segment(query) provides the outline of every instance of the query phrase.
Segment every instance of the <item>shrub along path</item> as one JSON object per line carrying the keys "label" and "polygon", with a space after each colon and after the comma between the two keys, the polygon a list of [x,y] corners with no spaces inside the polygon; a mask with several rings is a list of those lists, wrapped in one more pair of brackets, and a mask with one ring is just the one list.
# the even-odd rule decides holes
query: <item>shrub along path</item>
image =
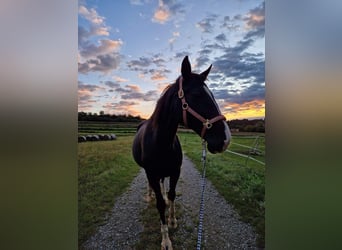
{"label": "shrub along path", "polygon": [[[143,168],[138,175],[133,181],[128,191],[126,192],[117,199],[111,212],[108,216],[105,224],[98,229],[97,233],[85,242],[81,249],[159,249],[161,238],[160,233],[159,218],[154,204],[149,206],[143,199],[146,193],[147,181]],[[239,216],[234,210],[216,190],[207,178],[205,194],[204,198],[205,202],[203,225],[204,229],[202,241],[202,245],[203,249],[257,249],[256,244],[256,235],[251,226],[239,220]],[[177,210],[178,229],[170,229],[170,236],[174,249],[195,249],[197,238],[198,213],[199,209],[201,185],[201,175],[195,168],[192,162],[186,157],[184,157],[181,174],[176,190],[177,196],[175,201]],[[148,218],[142,219],[143,215],[149,210],[153,210]],[[151,229],[146,223],[154,224],[153,229]],[[148,230],[154,230],[151,232],[145,232]]]}

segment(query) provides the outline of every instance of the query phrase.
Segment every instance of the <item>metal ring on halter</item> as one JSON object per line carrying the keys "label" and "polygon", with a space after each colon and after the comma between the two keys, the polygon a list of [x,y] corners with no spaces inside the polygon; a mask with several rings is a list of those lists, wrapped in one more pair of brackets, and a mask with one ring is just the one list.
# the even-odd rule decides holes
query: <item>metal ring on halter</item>
{"label": "metal ring on halter", "polygon": [[184,97],[184,93],[183,89],[180,89],[178,92],[178,96],[180,99]]}
{"label": "metal ring on halter", "polygon": [[213,124],[211,123],[210,122],[207,118],[206,121],[202,124],[208,129],[210,129],[211,128]]}
{"label": "metal ring on halter", "polygon": [[188,103],[184,102],[182,105],[182,109],[185,110],[187,110],[189,106]]}

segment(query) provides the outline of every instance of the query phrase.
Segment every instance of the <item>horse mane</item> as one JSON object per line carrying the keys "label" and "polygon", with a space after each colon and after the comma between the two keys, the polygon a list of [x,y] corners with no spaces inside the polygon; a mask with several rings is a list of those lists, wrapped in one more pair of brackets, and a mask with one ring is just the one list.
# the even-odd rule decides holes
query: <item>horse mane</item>
{"label": "horse mane", "polygon": [[178,80],[177,78],[176,82],[165,87],[157,103],[154,111],[150,118],[152,121],[152,125],[155,129],[161,125],[168,125],[172,124],[172,121],[177,120],[177,125],[178,123],[178,119],[174,119],[175,114],[176,116],[177,111],[178,93]]}

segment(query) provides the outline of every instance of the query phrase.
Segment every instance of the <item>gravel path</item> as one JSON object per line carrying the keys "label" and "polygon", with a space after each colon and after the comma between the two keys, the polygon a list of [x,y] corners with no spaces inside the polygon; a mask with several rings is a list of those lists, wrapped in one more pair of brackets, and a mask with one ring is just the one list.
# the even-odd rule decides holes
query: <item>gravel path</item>
{"label": "gravel path", "polygon": [[[117,199],[110,215],[108,214],[107,223],[99,228],[97,233],[90,238],[82,247],[82,249],[133,249],[134,244],[139,240],[139,233],[143,231],[143,226],[139,217],[141,210],[146,208],[147,204],[143,199],[146,192],[147,182],[143,168],[138,175],[133,181],[130,189]],[[203,249],[257,249],[256,244],[256,235],[251,226],[238,220],[239,216],[234,210],[216,190],[208,179],[207,181],[204,199],[205,201],[203,227],[204,228],[202,242]],[[192,237],[197,239],[197,226],[195,222],[198,218],[201,184],[201,176],[187,157],[184,157],[180,179],[176,188],[177,196],[175,202],[181,206],[182,214],[181,218],[177,218],[179,223],[182,222],[184,226],[179,225],[180,228],[175,237],[188,237],[189,232],[188,228],[193,226],[194,230],[190,230]]]}

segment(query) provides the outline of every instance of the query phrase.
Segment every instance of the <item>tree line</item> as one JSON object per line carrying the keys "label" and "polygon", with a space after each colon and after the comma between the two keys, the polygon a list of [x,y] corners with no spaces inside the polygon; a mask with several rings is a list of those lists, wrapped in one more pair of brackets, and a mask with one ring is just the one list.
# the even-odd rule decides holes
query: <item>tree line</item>
{"label": "tree line", "polygon": [[[83,112],[78,112],[78,121],[92,121],[113,122],[140,122],[145,120],[139,116],[125,115],[106,114],[102,111],[100,111],[99,114],[95,113],[87,112],[89,113]],[[227,121],[227,122],[231,130],[242,132],[265,132],[265,119],[255,119],[251,120],[245,119],[235,119]]]}
{"label": "tree line", "polygon": [[139,116],[133,116],[128,114],[126,115],[125,115],[106,114],[102,111],[101,110],[99,114],[95,113],[87,112],[78,112],[78,121],[93,121],[112,122],[140,122],[144,120],[144,119]]}
{"label": "tree line", "polygon": [[263,119],[255,119],[251,120],[245,119],[236,119],[228,121],[228,126],[229,126],[231,130],[235,130],[241,132],[265,132],[265,120]]}

